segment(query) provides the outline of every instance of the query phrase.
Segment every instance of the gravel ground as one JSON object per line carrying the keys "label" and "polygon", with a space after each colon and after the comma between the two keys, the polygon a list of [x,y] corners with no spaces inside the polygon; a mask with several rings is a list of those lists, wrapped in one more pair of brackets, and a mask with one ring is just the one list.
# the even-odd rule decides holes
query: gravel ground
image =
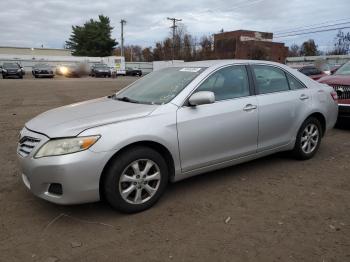
{"label": "gravel ground", "polygon": [[314,159],[307,161],[296,161],[282,153],[237,166],[213,172],[170,185],[166,193],[156,206],[140,214],[126,215],[113,211],[105,202],[74,206],[58,206],[36,198],[22,185],[16,154],[16,144],[19,131],[26,121],[38,114],[51,108],[75,102],[107,95],[136,79],[128,77],[122,77],[117,79],[44,79],[0,80],[0,252],[0,261],[190,261],[350,261],[350,128],[345,126],[330,131],[322,142],[322,146]]}

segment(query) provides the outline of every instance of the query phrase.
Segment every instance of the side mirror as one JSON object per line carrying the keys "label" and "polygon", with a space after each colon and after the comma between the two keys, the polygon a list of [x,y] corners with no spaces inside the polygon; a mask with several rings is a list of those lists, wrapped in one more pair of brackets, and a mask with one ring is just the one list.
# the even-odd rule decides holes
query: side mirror
{"label": "side mirror", "polygon": [[204,104],[210,104],[215,102],[215,95],[213,92],[207,91],[199,91],[201,92],[194,93],[189,99],[189,104],[192,106],[196,106]]}

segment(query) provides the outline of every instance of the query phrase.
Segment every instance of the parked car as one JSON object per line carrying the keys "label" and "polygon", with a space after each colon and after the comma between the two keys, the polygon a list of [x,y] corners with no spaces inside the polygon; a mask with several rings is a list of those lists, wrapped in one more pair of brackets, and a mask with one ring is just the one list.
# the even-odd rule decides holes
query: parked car
{"label": "parked car", "polygon": [[321,84],[322,83],[332,86],[337,93],[338,95],[339,112],[339,116],[337,117],[344,119],[350,119],[350,62],[348,62],[342,66],[332,75],[324,77],[318,80]]}
{"label": "parked car", "polygon": [[4,63],[1,68],[2,74],[3,79],[10,78],[18,78],[22,79],[25,74],[23,67],[21,67],[18,63],[14,63],[8,62],[10,63]]}
{"label": "parked car", "polygon": [[135,68],[127,67],[126,70],[126,75],[131,76],[142,76],[142,70],[141,70],[137,68]]}
{"label": "parked car", "polygon": [[54,73],[52,68],[49,64],[41,63],[37,63],[39,64],[35,64],[32,69],[32,75],[36,78],[42,77],[46,77],[53,78],[54,77]]}
{"label": "parked car", "polygon": [[327,74],[314,66],[305,66],[298,69],[298,70],[305,75],[308,76],[314,80],[317,80],[327,75]]}
{"label": "parked car", "polygon": [[111,77],[111,71],[109,67],[105,64],[95,64],[91,67],[91,71],[90,75],[93,77]]}
{"label": "parked car", "polygon": [[149,208],[160,198],[169,181],[177,181],[206,172],[248,161],[281,151],[291,151],[296,158],[304,160],[312,158],[316,153],[327,130],[335,124],[338,112],[335,92],[331,87],[315,82],[297,71],[278,63],[259,61],[229,60],[220,60],[187,63],[153,72],[113,95],[57,108],[44,113],[27,122],[21,131],[17,150],[24,183],[33,194],[49,201],[61,204],[73,204],[91,202],[106,199],[111,206],[123,212],[137,212]]}
{"label": "parked car", "polygon": [[80,77],[82,73],[80,67],[79,69],[79,65],[75,64],[63,64],[65,65],[61,65],[56,68],[56,74],[61,75],[68,77]]}

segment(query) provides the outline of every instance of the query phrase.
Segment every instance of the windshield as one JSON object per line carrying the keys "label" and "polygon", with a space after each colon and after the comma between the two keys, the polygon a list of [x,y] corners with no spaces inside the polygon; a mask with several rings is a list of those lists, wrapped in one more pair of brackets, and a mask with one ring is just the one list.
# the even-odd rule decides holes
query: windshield
{"label": "windshield", "polygon": [[205,68],[181,67],[169,67],[153,72],[134,83],[124,90],[119,93],[116,98],[117,99],[129,102],[152,104],[164,104],[170,101],[181,91],[194,79],[201,73],[202,73]]}
{"label": "windshield", "polygon": [[96,68],[105,68],[108,66],[104,64],[97,64],[93,66]]}
{"label": "windshield", "polygon": [[347,63],[342,66],[336,71],[334,75],[350,75],[350,62]]}
{"label": "windshield", "polygon": [[35,67],[33,68],[46,68],[44,69],[49,68],[50,68],[50,65],[46,64],[37,64],[33,66]]}
{"label": "windshield", "polygon": [[19,67],[17,64],[13,63],[4,63],[3,66],[3,68],[8,69],[18,69]]}

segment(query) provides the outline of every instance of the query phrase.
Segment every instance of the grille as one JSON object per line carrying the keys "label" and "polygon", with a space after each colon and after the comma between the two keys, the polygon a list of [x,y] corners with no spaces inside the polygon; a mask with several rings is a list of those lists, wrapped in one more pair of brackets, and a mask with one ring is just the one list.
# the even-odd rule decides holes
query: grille
{"label": "grille", "polygon": [[345,99],[350,99],[350,86],[340,85],[332,85],[332,87],[333,87],[335,91],[337,91],[341,89],[343,91],[341,96],[337,97],[342,100]]}
{"label": "grille", "polygon": [[40,141],[40,139],[27,136],[25,136],[20,139],[17,152],[19,152],[17,153],[23,157],[24,157],[28,156],[35,147]]}

